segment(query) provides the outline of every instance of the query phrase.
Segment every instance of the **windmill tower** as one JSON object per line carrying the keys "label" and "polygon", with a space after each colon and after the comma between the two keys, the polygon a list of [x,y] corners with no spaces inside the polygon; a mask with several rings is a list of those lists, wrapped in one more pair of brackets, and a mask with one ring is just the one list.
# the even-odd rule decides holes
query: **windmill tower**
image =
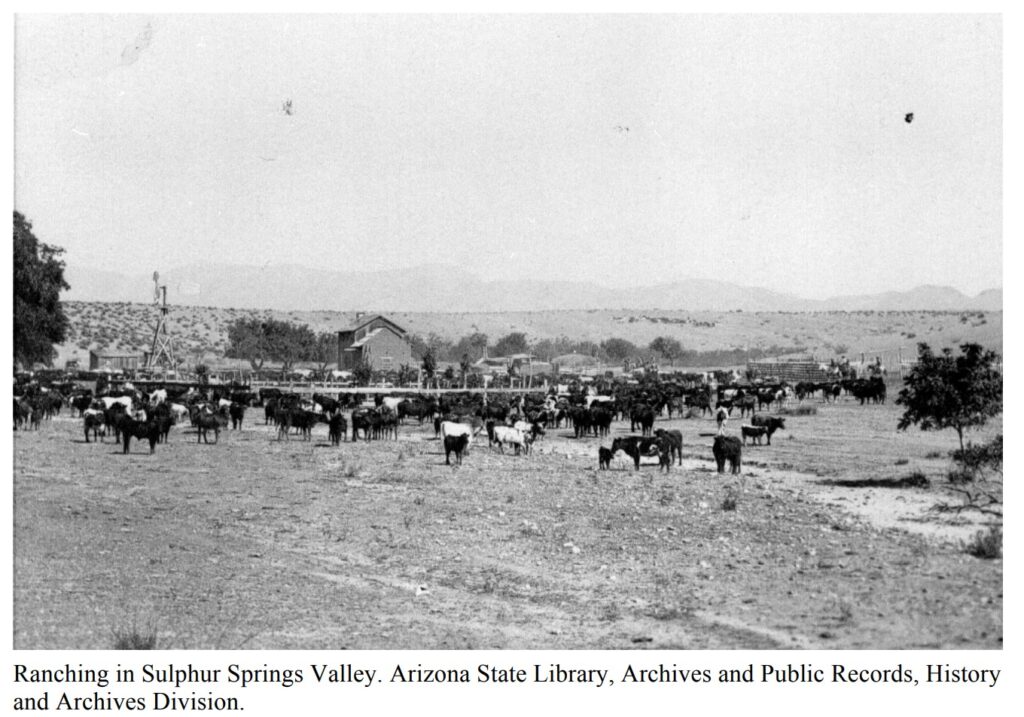
{"label": "windmill tower", "polygon": [[159,274],[155,271],[153,275],[154,285],[154,304],[160,305],[160,314],[155,329],[151,349],[146,364],[146,368],[151,370],[160,367],[165,370],[174,368],[176,364],[174,356],[174,349],[173,340],[168,331],[167,320],[169,310],[166,303],[166,285],[162,286],[159,283]]}

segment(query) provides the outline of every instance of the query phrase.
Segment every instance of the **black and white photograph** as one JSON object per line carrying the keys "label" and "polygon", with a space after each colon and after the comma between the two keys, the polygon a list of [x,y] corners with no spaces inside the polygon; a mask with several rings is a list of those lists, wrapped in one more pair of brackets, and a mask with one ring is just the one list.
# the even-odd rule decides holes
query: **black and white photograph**
{"label": "black and white photograph", "polygon": [[[1001,14],[26,14],[14,15],[12,642],[15,650],[301,651],[798,651],[917,651],[1003,650],[1003,24]],[[953,661],[937,681],[989,682]],[[573,668],[575,682],[601,676]]]}

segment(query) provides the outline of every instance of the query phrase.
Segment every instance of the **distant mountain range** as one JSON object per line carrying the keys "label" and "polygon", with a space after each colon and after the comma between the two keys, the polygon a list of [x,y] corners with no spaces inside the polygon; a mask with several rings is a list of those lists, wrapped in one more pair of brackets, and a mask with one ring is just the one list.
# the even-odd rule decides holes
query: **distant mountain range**
{"label": "distant mountain range", "polygon": [[[454,312],[538,311],[565,309],[666,309],[696,311],[834,311],[885,310],[1002,311],[1002,289],[990,289],[971,298],[948,286],[923,286],[907,291],[812,300],[782,293],[713,280],[691,279],[627,289],[613,289],[586,282],[530,280],[486,281],[454,266],[434,265],[375,272],[348,272],[289,265],[263,268],[237,265],[204,264],[179,268],[162,274],[159,282],[168,286],[168,304],[225,308],[292,310]],[[64,275],[71,287],[61,298],[76,301],[148,302],[153,299],[154,285],[151,275],[124,275],[108,271],[68,266]]]}

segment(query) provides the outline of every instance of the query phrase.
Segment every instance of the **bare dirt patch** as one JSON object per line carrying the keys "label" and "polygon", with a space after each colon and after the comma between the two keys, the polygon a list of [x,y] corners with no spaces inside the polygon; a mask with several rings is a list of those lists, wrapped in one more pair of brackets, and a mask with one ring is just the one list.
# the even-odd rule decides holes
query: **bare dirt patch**
{"label": "bare dirt patch", "polygon": [[[597,471],[597,439],[575,440],[568,431],[552,430],[530,457],[513,457],[476,446],[459,469],[447,466],[431,429],[407,426],[397,441],[326,446],[326,426],[319,426],[312,442],[282,441],[260,423],[223,435],[220,445],[196,445],[194,432],[177,428],[153,457],[141,446],[125,457],[113,443],[84,445],[78,421],[65,417],[15,437],[15,505],[14,625],[16,647],[110,649],[116,633],[135,626],[156,631],[160,648],[432,649],[459,648],[725,649],[738,648],[999,648],[1002,640],[1002,560],[979,560],[964,553],[959,542],[987,520],[975,515],[939,515],[927,509],[945,496],[940,482],[949,460],[926,457],[951,448],[951,435],[896,432],[894,407],[821,406],[817,416],[791,416],[770,447],[747,447],[742,477],[714,473],[707,420],[658,421],[684,434],[684,463],[665,475],[652,466]],[[838,480],[898,478],[918,469],[933,479],[929,488],[864,488],[836,485]],[[736,509],[722,509],[729,496]]]}

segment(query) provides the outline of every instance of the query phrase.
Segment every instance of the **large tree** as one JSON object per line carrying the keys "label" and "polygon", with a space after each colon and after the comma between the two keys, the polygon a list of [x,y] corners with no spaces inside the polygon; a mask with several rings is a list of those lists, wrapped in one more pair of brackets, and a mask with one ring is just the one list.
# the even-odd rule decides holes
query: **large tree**
{"label": "large tree", "polygon": [[649,345],[649,350],[655,354],[665,359],[669,360],[671,364],[682,355],[683,351],[682,346],[678,340],[674,338],[665,336],[659,336],[652,341]]}
{"label": "large tree", "polygon": [[512,354],[528,353],[530,349],[527,340],[525,333],[519,332],[513,332],[497,340],[494,349],[495,356],[506,356]]}
{"label": "large tree", "polygon": [[69,324],[59,299],[60,291],[70,289],[64,278],[64,263],[59,258],[64,250],[41,242],[33,235],[31,223],[18,211],[13,212],[13,238],[14,242],[13,279],[14,287],[13,338],[15,363],[30,369],[34,363],[51,364],[56,353],[53,345],[65,341]]}
{"label": "large tree", "polygon": [[601,347],[610,360],[619,362],[637,355],[639,351],[638,347],[630,341],[620,338],[615,337],[604,340],[601,344]]}
{"label": "large tree", "polygon": [[308,326],[272,319],[238,319],[228,327],[228,347],[224,355],[230,358],[239,358],[248,360],[254,370],[260,370],[267,360],[281,363],[282,370],[289,371],[297,360],[318,360],[317,350],[317,337]]}
{"label": "large tree", "polygon": [[952,428],[958,433],[961,454],[964,449],[963,433],[967,429],[982,426],[992,417],[1002,412],[1002,376],[998,354],[975,343],[966,343],[960,346],[961,355],[955,356],[950,348],[943,349],[940,354],[935,354],[925,342],[919,345],[918,361],[904,379],[904,386],[895,402],[906,409],[897,426],[902,431],[912,425],[919,425],[922,430],[940,430]]}

